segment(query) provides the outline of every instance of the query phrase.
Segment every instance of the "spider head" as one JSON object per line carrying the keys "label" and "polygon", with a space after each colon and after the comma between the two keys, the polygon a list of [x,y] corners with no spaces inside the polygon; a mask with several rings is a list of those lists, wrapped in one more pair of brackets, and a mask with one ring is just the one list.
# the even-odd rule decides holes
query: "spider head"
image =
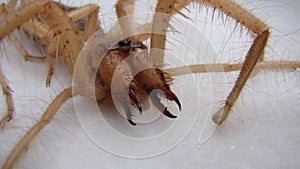
{"label": "spider head", "polygon": [[[149,105],[149,100],[151,100],[154,106],[163,114],[170,118],[176,118],[163,104],[161,100],[164,95],[167,100],[175,101],[181,111],[181,104],[178,98],[172,91],[169,85],[172,81],[171,75],[168,73],[156,67],[151,61],[148,56],[148,50],[139,50],[148,48],[139,40],[126,38],[128,39],[121,40],[106,54],[99,67],[99,83],[109,92],[113,92],[112,94],[116,96],[118,101],[124,109],[127,119],[131,125],[137,125],[132,119],[132,115],[131,111],[132,105],[139,110],[140,114],[144,110],[148,109]],[[112,76],[117,69],[119,74],[117,77],[115,82],[116,86],[113,91],[111,90]],[[126,101],[129,96],[131,104],[128,104]],[[122,62],[124,67],[117,67]],[[129,81],[129,88],[125,87],[127,85]],[[144,69],[140,71],[142,67]],[[139,72],[136,74],[133,72]]]}

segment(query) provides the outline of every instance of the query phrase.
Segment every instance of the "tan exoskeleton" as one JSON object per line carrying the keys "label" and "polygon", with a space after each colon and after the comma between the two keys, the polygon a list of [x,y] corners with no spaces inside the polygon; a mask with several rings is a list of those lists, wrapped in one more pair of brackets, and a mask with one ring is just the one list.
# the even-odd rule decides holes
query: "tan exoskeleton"
{"label": "tan exoskeleton", "polygon": [[[97,29],[101,29],[98,23],[97,15],[99,7],[95,5],[91,4],[78,8],[72,8],[47,0],[39,0],[35,1],[23,1],[16,7],[14,0],[7,4],[2,4],[0,14],[0,39],[8,37],[13,41],[23,55],[25,60],[36,61],[47,59],[49,63],[49,68],[46,85],[50,85],[50,80],[53,73],[53,62],[57,59],[65,61],[72,73],[78,56],[81,50],[83,45]],[[286,68],[291,69],[300,67],[300,62],[264,62],[263,55],[263,51],[267,43],[269,35],[269,29],[267,25],[262,22],[246,10],[231,0],[201,0],[197,1],[181,0],[159,0],[155,9],[155,13],[165,13],[169,17],[157,18],[155,14],[152,25],[152,30],[162,30],[166,33],[167,29],[170,25],[169,21],[175,13],[180,13],[180,10],[192,2],[211,7],[220,11],[229,16],[252,32],[256,34],[255,39],[246,57],[244,63],[232,65],[227,64],[223,65],[225,71],[234,71],[241,70],[234,87],[226,100],[225,105],[214,115],[213,120],[219,125],[225,121],[231,109],[255,66],[259,69],[271,69]],[[68,99],[80,94],[84,95],[87,93],[73,92],[71,87],[61,92],[50,104],[38,123],[33,126],[16,145],[4,163],[2,168],[12,168],[31,141],[53,118],[55,114],[62,104]],[[169,90],[167,82],[171,80],[165,79],[165,77],[170,75],[159,69],[152,69],[137,75],[142,77],[147,76],[149,72],[155,74],[152,79],[159,81],[148,88],[146,87],[134,88],[139,85],[143,86],[148,84],[142,78],[134,79],[136,82],[132,83],[129,95],[132,102],[141,110],[144,94],[145,93],[149,94],[149,90],[156,88],[165,89],[165,93],[169,100],[174,100],[180,107],[180,103],[174,93]],[[19,27],[37,41],[38,46],[44,55],[44,58],[32,56],[29,56],[18,40],[11,33]],[[8,109],[8,113],[1,121],[2,126],[12,118],[13,106],[10,90],[3,74],[0,72],[0,81],[6,97]],[[116,7],[118,19],[133,13],[134,0],[118,0]],[[153,34],[150,35],[150,48],[153,48],[165,50],[166,37],[165,34]],[[110,89],[110,80],[104,77],[100,77],[100,85],[96,85],[96,96],[99,100],[109,93],[104,91]],[[130,24],[123,20],[120,25],[124,34],[134,31]],[[192,65],[188,67],[194,73],[205,72],[205,65]],[[176,75],[181,75],[190,72],[184,68],[180,68],[169,69]],[[111,49],[109,51],[117,50],[121,52],[116,55],[128,54],[120,49],[125,44],[119,43],[117,48]],[[169,117],[174,117],[168,112],[157,102],[159,110]],[[104,66],[99,66],[99,72],[100,76],[106,75],[107,68]],[[143,45],[133,47],[129,45],[130,50],[133,48],[144,48]],[[128,115],[128,119],[131,124],[135,124]],[[141,39],[148,38],[149,34],[145,34]],[[159,99],[153,97],[154,102]],[[107,33],[107,38],[112,34]],[[146,24],[146,28],[149,28],[149,24]],[[137,37],[129,37],[133,40]],[[124,105],[125,108],[132,105]],[[159,83],[159,87],[154,86]]]}

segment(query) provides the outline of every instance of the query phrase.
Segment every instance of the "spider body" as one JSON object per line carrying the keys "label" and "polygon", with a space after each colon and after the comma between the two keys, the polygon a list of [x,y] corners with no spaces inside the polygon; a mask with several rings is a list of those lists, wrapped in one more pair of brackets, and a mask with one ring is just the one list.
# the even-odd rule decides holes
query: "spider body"
{"label": "spider body", "polygon": [[[184,0],[159,0],[155,8],[155,13],[163,13],[165,17],[154,16],[152,22],[141,26],[142,28],[154,30],[150,33],[146,31],[140,36],[134,36],[135,28],[131,24],[132,18],[128,17],[134,12],[134,0],[117,0],[116,12],[119,19],[120,31],[126,39],[120,41],[107,51],[100,65],[93,65],[92,61],[83,66],[90,71],[97,71],[96,79],[93,83],[97,100],[101,100],[108,94],[112,94],[113,76],[116,72],[120,74],[117,84],[121,84],[114,91],[122,104],[128,96],[131,104],[123,104],[129,123],[135,126],[135,122],[131,118],[130,107],[132,103],[142,113],[148,99],[165,115],[171,118],[176,118],[162,104],[159,95],[164,94],[168,100],[175,101],[181,110],[181,104],[170,88],[172,80],[170,73],[162,68],[164,55],[159,55],[160,63],[150,62],[149,68],[137,72],[139,66],[149,64],[146,60],[133,59],[134,64],[124,61],[140,52],[154,59],[152,48],[165,50],[166,34],[170,25],[170,20],[177,12],[186,18],[189,18],[180,11],[193,1],[201,6],[207,6],[220,11],[222,16],[225,14],[254,34],[254,40],[244,62],[237,65],[220,65],[226,67],[226,71],[240,71],[234,86],[220,110],[214,115],[213,120],[217,125],[221,125],[226,119],[238,96],[258,61],[261,69],[295,69],[300,67],[299,62],[264,62],[263,51],[267,43],[270,31],[267,25],[245,9],[232,0],[200,0],[196,1]],[[15,1],[11,0],[8,4],[2,4],[0,10],[0,40],[9,37],[26,60],[33,61],[41,61],[47,59],[48,63],[48,73],[45,85],[50,86],[50,79],[54,72],[53,64],[55,60],[65,61],[70,72],[73,73],[75,64],[84,45],[96,31],[101,29],[98,19],[99,6],[91,4],[80,7],[70,7],[49,0],[23,1],[17,6]],[[36,124],[32,126],[11,151],[2,165],[4,169],[13,167],[35,137],[54,117],[61,105],[67,100],[78,95],[90,95],[95,94],[80,88],[75,92],[71,86],[63,91],[54,99]],[[22,45],[11,32],[20,28],[33,39],[45,57],[30,56]],[[9,86],[4,75],[0,69],[0,82],[5,94],[8,110],[7,114],[1,119],[1,127],[12,118],[13,105]],[[202,69],[203,65],[190,65],[193,73],[202,73],[208,71]],[[142,39],[150,39],[150,53],[140,40],[135,41],[136,37]],[[186,74],[191,72],[181,68],[171,68],[177,75]],[[79,82],[83,82],[80,87],[85,86],[85,81],[90,78],[89,74],[83,74]],[[116,33],[106,32],[105,37],[111,37]]]}
{"label": "spider body", "polygon": [[[9,24],[13,27],[21,28],[30,37],[34,40],[44,56],[38,57],[29,55],[20,42],[12,35],[10,35],[12,41],[26,60],[41,61],[47,59],[49,64],[46,85],[50,85],[51,78],[54,72],[54,60],[61,60],[66,62],[69,68],[70,72],[73,72],[75,61],[81,49],[83,44],[90,36],[93,33],[97,30],[97,15],[99,8],[95,5],[88,5],[81,8],[69,7],[60,3],[51,1],[22,1],[19,8],[25,7],[21,10],[17,11],[13,8],[15,4],[9,5],[2,4],[2,23],[10,22],[15,24]],[[11,33],[14,29],[5,27],[3,23],[1,29],[1,30],[5,31],[0,33],[0,39]],[[7,16],[14,12],[18,13],[13,17],[9,17]],[[60,21],[56,19],[60,17]]]}

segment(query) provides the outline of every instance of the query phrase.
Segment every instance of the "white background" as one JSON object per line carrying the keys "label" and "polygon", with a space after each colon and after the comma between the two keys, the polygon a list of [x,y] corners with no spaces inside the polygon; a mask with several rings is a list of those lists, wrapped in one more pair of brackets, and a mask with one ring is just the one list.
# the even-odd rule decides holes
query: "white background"
{"label": "white background", "polygon": [[[181,82],[179,77],[175,82],[183,86],[190,85],[199,89],[213,89],[200,92],[202,99],[209,98],[198,104],[192,97],[183,107],[201,106],[195,125],[189,134],[173,149],[161,155],[144,159],[133,159],[116,156],[100,148],[91,141],[83,131],[79,123],[71,101],[65,103],[53,120],[32,142],[29,147],[17,164],[15,168],[168,168],[277,168],[299,168],[300,164],[297,160],[300,155],[300,137],[299,133],[300,117],[300,90],[299,79],[299,69],[295,71],[258,71],[247,83],[242,92],[227,121],[213,133],[209,140],[203,143],[199,138],[203,126],[208,113],[218,110],[224,101],[225,96],[219,98],[218,92],[223,92],[226,86],[225,93],[229,92],[237,73],[230,73],[222,74],[226,82],[211,79],[215,74],[202,74],[198,76],[199,81]],[[47,68],[47,63],[35,63],[25,62],[19,54],[10,44],[6,42],[6,48],[1,48],[1,52],[7,52],[1,60],[2,69],[6,76],[13,91],[14,104],[16,109],[14,119],[6,125],[4,130],[0,134],[0,164],[2,164],[6,156],[19,139],[39,118],[51,100],[63,89],[71,85],[71,76],[62,64],[57,64],[55,74],[49,89],[45,87]],[[300,34],[299,10],[300,4],[298,0],[288,1],[237,1],[245,6],[270,26],[271,34],[266,51],[265,57],[269,60],[300,60],[299,52]],[[203,59],[205,63],[214,63],[218,62],[235,63],[242,61],[252,41],[245,28],[240,35],[240,29],[233,30],[235,22],[230,20],[224,27],[216,12],[213,22],[211,18],[211,10],[206,11],[206,9],[199,11],[199,7],[191,5],[187,8],[191,11],[192,24],[198,27],[211,42],[219,56],[215,58],[209,58]],[[115,18],[113,2],[96,2],[101,8],[99,18],[104,26]],[[142,11],[152,10],[151,4],[155,4],[155,2],[137,2],[137,12]],[[24,44],[29,48],[32,53],[39,54],[27,40]],[[1,114],[5,112],[4,101],[1,97]],[[193,63],[186,53],[183,57],[187,63]],[[86,4],[85,1],[78,4]],[[186,35],[192,37],[196,35]]]}

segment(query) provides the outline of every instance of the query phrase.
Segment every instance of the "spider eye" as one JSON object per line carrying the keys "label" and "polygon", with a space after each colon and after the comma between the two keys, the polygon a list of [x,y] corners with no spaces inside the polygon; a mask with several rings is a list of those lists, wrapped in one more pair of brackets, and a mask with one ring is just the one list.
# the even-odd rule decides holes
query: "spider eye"
{"label": "spider eye", "polygon": [[121,40],[118,42],[119,46],[124,46],[125,44],[125,40]]}
{"label": "spider eye", "polygon": [[119,46],[121,47],[130,46],[131,42],[131,40],[130,39],[126,39],[124,40],[120,40],[118,43]]}

